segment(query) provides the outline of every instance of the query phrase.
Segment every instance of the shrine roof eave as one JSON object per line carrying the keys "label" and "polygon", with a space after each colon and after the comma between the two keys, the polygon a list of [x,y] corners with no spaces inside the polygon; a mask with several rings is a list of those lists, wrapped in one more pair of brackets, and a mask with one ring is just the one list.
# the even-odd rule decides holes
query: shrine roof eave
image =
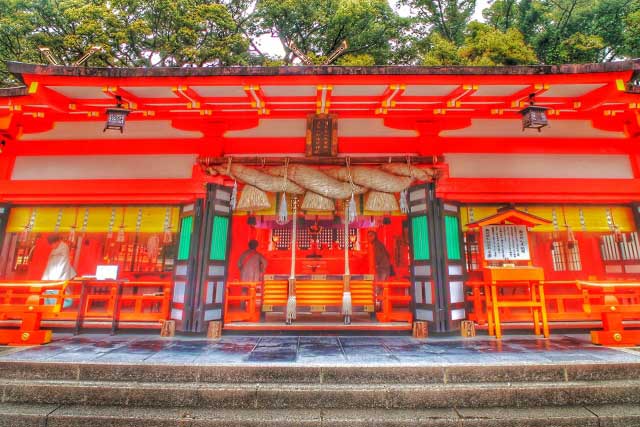
{"label": "shrine roof eave", "polygon": [[548,224],[552,222],[541,217],[513,208],[504,209],[495,214],[477,221],[467,224],[467,228],[478,228],[490,225],[504,224],[508,222],[517,225],[524,225],[528,227],[534,227],[538,225]]}
{"label": "shrine roof eave", "polygon": [[17,62],[6,62],[8,70],[20,80],[23,74],[59,76],[98,77],[188,77],[225,76],[281,76],[328,75],[524,75],[586,74],[597,73],[608,73],[630,71],[640,74],[640,58],[624,61],[584,64],[540,65],[518,66],[444,66],[436,67],[414,66],[292,66],[270,67],[246,66],[198,67],[155,67],[133,68],[81,67],[33,64]]}
{"label": "shrine roof eave", "polygon": [[19,87],[0,88],[0,97],[9,97],[22,96],[27,95],[27,89],[24,85]]}

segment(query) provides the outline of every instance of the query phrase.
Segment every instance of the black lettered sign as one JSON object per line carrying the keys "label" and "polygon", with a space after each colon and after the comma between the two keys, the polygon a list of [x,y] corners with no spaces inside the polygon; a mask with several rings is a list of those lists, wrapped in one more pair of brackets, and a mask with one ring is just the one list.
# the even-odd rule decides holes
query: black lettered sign
{"label": "black lettered sign", "polygon": [[337,119],[335,115],[318,114],[320,115],[309,115],[307,122],[306,145],[306,155],[313,157],[328,157],[337,155]]}

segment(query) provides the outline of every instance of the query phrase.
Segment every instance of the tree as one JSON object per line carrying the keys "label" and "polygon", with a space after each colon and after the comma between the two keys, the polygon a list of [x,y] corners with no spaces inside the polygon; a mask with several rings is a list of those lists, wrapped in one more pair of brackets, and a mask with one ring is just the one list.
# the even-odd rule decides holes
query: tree
{"label": "tree", "polygon": [[288,44],[292,41],[304,53],[316,62],[321,63],[346,40],[349,46],[340,62],[346,66],[350,57],[357,64],[362,62],[380,64],[392,63],[403,54],[404,45],[406,41],[403,37],[403,30],[408,26],[408,20],[402,18],[393,11],[386,0],[258,0],[256,4],[255,17],[259,27],[263,32],[279,38],[285,52],[283,60],[285,64],[292,64],[295,57]]}
{"label": "tree", "polygon": [[463,42],[465,28],[474,12],[476,5],[476,0],[399,0],[399,5],[409,6],[415,17],[414,29],[420,32],[424,35],[428,35],[435,31],[449,41],[459,45]]}
{"label": "tree", "polygon": [[623,35],[624,41],[624,46],[621,53],[622,53],[630,57],[636,58],[640,57],[640,37],[638,36],[640,33],[640,10],[630,14],[624,19],[625,30]]}
{"label": "tree", "polygon": [[460,54],[456,45],[451,41],[445,38],[437,32],[434,32],[427,40],[424,46],[426,49],[425,53],[422,58],[422,65],[429,66],[450,66],[463,65],[464,61]]}
{"label": "tree", "polygon": [[464,44],[459,48],[460,55],[468,64],[482,66],[505,65],[519,65],[534,64],[539,62],[533,49],[525,43],[523,35],[516,28],[510,28],[504,32],[492,28],[488,25],[476,22],[473,22],[468,25]]}
{"label": "tree", "polygon": [[19,2],[14,0],[0,0],[0,86],[7,86],[16,85],[17,81],[9,74],[3,61],[20,59],[27,62],[31,61],[36,62],[39,58],[37,47],[33,45],[29,37],[33,30],[29,17],[21,8]]}
{"label": "tree", "polygon": [[423,58],[423,65],[461,65],[484,66],[511,65],[520,65],[533,64],[537,62],[537,58],[532,48],[526,44],[521,33],[514,28],[510,28],[506,32],[502,32],[488,25],[477,22],[473,22],[468,25],[465,35],[464,43],[459,47],[444,38],[437,33],[431,36],[431,47],[425,54]]}
{"label": "tree", "polygon": [[640,10],[640,0],[495,0],[483,13],[489,24],[498,29],[505,31],[510,28],[518,28],[524,35],[525,41],[533,46],[542,63],[572,63],[609,61],[621,58],[633,52],[633,44],[636,37],[632,29],[634,13]]}
{"label": "tree", "polygon": [[[103,51],[90,59],[90,64],[98,66],[198,66],[243,64],[249,62],[248,39],[238,27],[227,7],[212,0],[57,0],[0,0],[0,60],[39,60],[37,46],[46,46],[64,63],[72,63],[93,45],[103,46]],[[3,77],[5,83],[9,79],[5,69]]]}

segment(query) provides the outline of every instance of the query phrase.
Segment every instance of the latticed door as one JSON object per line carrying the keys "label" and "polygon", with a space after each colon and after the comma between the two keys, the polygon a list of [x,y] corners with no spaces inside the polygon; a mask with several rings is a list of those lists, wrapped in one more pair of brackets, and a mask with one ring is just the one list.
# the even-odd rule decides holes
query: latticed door
{"label": "latticed door", "polygon": [[431,232],[432,228],[429,212],[429,185],[425,184],[410,188],[408,192],[409,218],[411,238],[411,257],[412,261],[411,272],[411,278],[412,282],[411,291],[413,301],[415,320],[429,322],[430,328],[437,320],[437,299],[435,285],[435,275]]}
{"label": "latticed door", "polygon": [[192,331],[194,286],[197,281],[198,273],[198,265],[203,205],[203,200],[198,200],[182,206],[180,210],[178,251],[176,257],[173,276],[174,282],[170,318],[176,321],[176,330],[186,332]]}
{"label": "latticed door", "polygon": [[201,268],[194,296],[194,311],[192,328],[193,332],[201,332],[207,330],[208,321],[221,320],[223,315],[222,311],[228,268],[229,240],[231,225],[231,210],[230,203],[232,190],[228,187],[219,185],[209,184],[207,188],[207,196],[204,219],[202,230],[202,260],[200,264]]}
{"label": "latticed door", "polygon": [[460,329],[460,322],[466,318],[466,308],[464,284],[465,274],[465,263],[463,251],[463,244],[459,212],[460,210],[458,205],[453,203],[438,201],[439,209],[444,232],[442,236],[444,244],[442,254],[442,285],[443,301],[445,305],[445,312],[447,316],[445,327],[447,331],[456,330]]}
{"label": "latticed door", "polygon": [[435,198],[435,185],[431,183],[416,186],[409,189],[408,195],[412,253],[412,292],[416,320],[428,321],[430,330],[434,332],[447,332],[459,328],[460,321],[466,318],[464,290],[464,281],[465,271],[458,205],[451,203],[445,203]]}

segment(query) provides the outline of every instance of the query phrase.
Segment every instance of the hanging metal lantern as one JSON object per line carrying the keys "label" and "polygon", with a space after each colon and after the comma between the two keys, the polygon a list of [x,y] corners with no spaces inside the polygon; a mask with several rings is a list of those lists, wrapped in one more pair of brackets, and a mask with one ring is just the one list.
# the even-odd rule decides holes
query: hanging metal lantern
{"label": "hanging metal lantern", "polygon": [[123,130],[127,116],[131,111],[122,107],[122,100],[120,96],[116,96],[117,103],[116,107],[109,108],[106,110],[107,118],[103,132],[109,129],[116,130],[120,130],[120,133],[123,133]]}
{"label": "hanging metal lantern", "polygon": [[530,105],[519,112],[522,116],[522,121],[523,131],[526,129],[537,129],[539,133],[542,128],[548,126],[549,122],[547,117],[546,112],[549,109],[545,107],[536,106],[534,100],[535,95],[530,93],[529,98]]}

